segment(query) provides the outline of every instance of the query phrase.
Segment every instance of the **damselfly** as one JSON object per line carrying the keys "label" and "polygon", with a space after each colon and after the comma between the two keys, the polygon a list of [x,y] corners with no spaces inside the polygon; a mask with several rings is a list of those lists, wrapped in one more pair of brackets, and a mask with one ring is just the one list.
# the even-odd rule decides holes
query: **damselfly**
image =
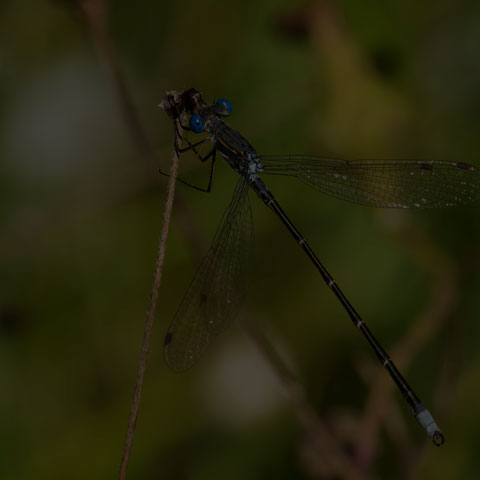
{"label": "damselfly", "polygon": [[[333,292],[356,326],[364,336],[410,406],[417,420],[437,446],[443,444],[444,438],[432,416],[406,381],[300,232],[289,219],[261,178],[261,174],[281,175],[295,177],[319,191],[341,199],[368,206],[398,208],[426,208],[447,207],[469,203],[480,197],[480,172],[476,167],[463,162],[412,160],[362,160],[350,161],[301,155],[277,156],[264,156],[259,154],[240,133],[228,126],[222,119],[231,113],[232,108],[229,100],[221,99],[211,105],[206,104],[197,90],[169,91],[160,104],[175,121],[176,133],[180,135],[177,122],[185,122],[189,115],[189,125],[181,126],[196,133],[208,132],[209,136],[193,144],[185,138],[188,145],[177,152],[181,153],[192,149],[203,162],[211,157],[210,179],[207,191],[211,188],[215,158],[217,150],[240,176],[231,201],[225,213],[209,250],[194,278],[177,312],[165,339],[166,361],[173,371],[182,371],[192,366],[207,348],[213,338],[225,329],[239,308],[244,290],[247,273],[249,243],[252,239],[252,221],[248,193],[249,187],[277,215],[320,273],[324,281]],[[213,143],[213,149],[204,157],[199,156],[196,146],[208,141]]]}

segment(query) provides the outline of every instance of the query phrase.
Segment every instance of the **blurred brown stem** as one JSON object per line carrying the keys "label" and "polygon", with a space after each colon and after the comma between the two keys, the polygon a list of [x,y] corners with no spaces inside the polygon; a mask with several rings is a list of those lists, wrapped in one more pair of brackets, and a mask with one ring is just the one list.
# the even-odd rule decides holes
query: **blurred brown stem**
{"label": "blurred brown stem", "polygon": [[110,77],[118,98],[118,103],[122,111],[124,120],[135,143],[139,151],[142,155],[151,159],[154,157],[153,152],[153,148],[141,124],[134,104],[126,86],[126,83],[120,69],[116,53],[108,31],[108,0],[81,0],[80,4],[87,28],[96,50],[98,56],[105,68],[107,73]]}
{"label": "blurred brown stem", "polygon": [[260,329],[243,314],[240,323],[243,328],[262,354],[278,378],[293,410],[308,439],[309,446],[316,456],[315,460],[316,466],[310,465],[308,469],[310,474],[324,478],[342,478],[350,480],[356,480],[360,478],[355,469],[350,459],[345,453],[341,446],[309,402],[304,388]]}

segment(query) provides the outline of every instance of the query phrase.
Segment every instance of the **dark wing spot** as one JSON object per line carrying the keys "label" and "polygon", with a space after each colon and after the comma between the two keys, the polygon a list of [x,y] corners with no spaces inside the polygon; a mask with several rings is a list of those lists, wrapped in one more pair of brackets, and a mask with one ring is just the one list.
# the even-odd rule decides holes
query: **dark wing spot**
{"label": "dark wing spot", "polygon": [[467,163],[461,162],[456,162],[456,167],[467,170],[473,170],[474,168],[473,166]]}
{"label": "dark wing spot", "polygon": [[420,163],[420,168],[424,170],[433,171],[433,167],[434,168],[432,164],[422,163],[421,165]]}

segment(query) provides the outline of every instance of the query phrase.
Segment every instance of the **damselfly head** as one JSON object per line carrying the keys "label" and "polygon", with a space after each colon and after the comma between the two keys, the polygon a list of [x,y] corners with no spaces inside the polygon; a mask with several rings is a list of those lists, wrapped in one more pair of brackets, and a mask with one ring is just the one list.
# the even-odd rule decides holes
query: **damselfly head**
{"label": "damselfly head", "polygon": [[206,104],[203,99],[200,92],[193,88],[181,91],[172,91],[166,92],[166,94],[159,106],[163,108],[170,117],[174,119],[180,118],[186,114],[193,114],[198,113],[201,109],[206,107]]}

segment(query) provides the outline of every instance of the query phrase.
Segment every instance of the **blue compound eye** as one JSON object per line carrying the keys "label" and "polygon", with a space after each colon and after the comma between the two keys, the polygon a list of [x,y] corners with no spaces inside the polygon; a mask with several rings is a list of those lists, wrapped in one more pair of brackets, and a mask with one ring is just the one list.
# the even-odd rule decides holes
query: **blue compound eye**
{"label": "blue compound eye", "polygon": [[222,105],[225,109],[225,116],[230,115],[232,111],[232,105],[230,101],[226,99],[222,98],[217,100],[216,103]]}
{"label": "blue compound eye", "polygon": [[202,119],[200,115],[199,114],[195,114],[191,116],[189,123],[190,128],[196,133],[200,133],[204,131],[204,127]]}

